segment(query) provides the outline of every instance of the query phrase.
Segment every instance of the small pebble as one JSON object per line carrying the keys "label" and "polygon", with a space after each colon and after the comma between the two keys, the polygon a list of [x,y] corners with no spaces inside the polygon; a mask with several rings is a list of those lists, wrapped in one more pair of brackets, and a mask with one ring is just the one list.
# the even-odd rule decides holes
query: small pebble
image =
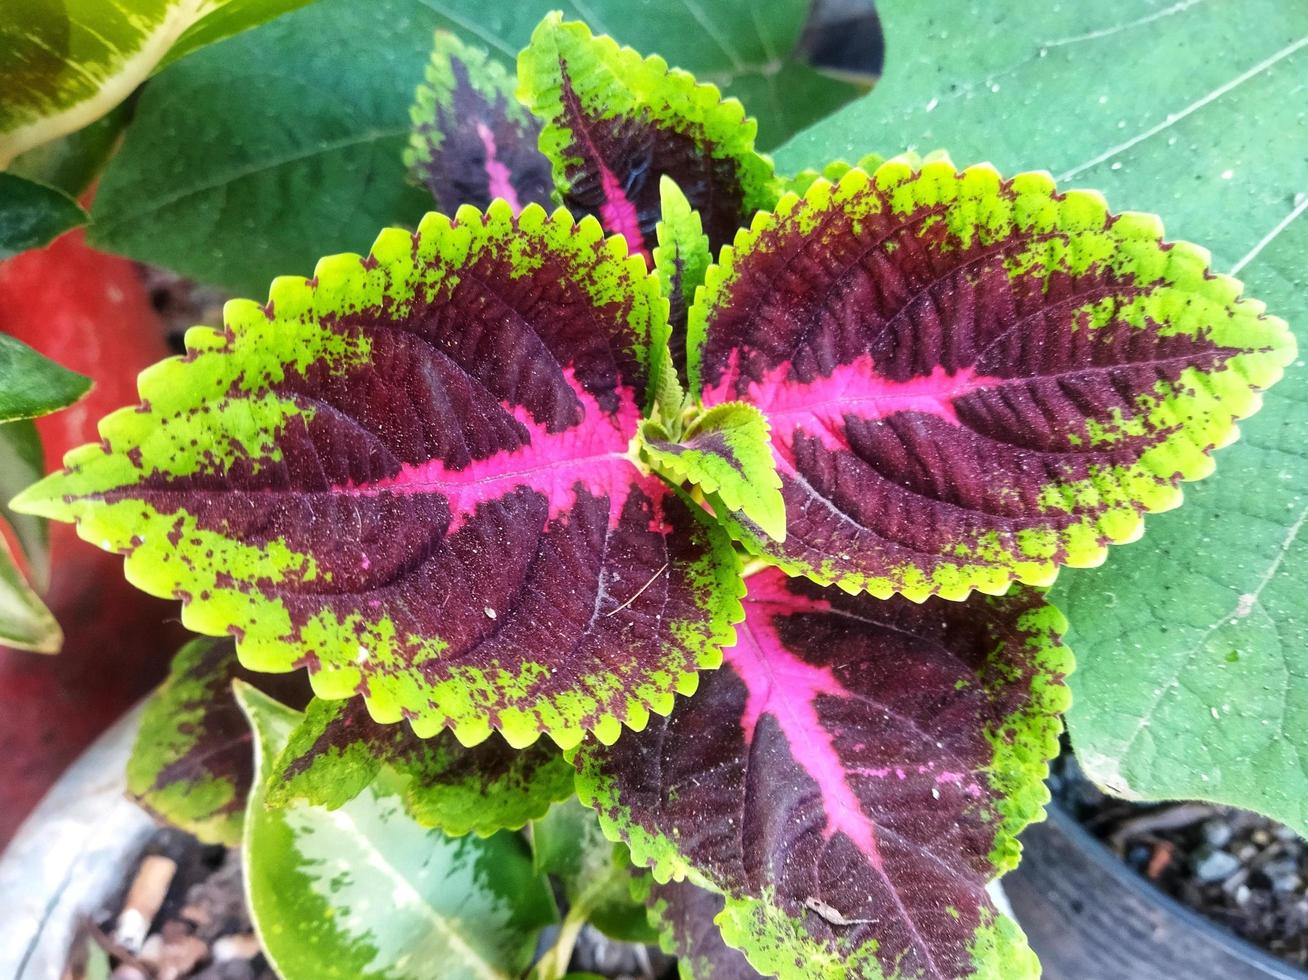
{"label": "small pebble", "polygon": [[1196,857],[1194,864],[1196,877],[1202,882],[1211,883],[1221,881],[1233,874],[1240,866],[1240,861],[1233,855],[1225,851],[1203,848]]}
{"label": "small pebble", "polygon": [[1279,858],[1265,862],[1261,869],[1262,873],[1267,877],[1275,891],[1282,892],[1292,892],[1302,883],[1298,871],[1298,862],[1293,858]]}
{"label": "small pebble", "polygon": [[1233,833],[1232,829],[1226,821],[1219,819],[1213,819],[1205,822],[1202,826],[1202,833],[1205,843],[1214,849],[1224,848],[1232,839]]}
{"label": "small pebble", "polygon": [[1138,870],[1143,869],[1147,865],[1152,854],[1152,849],[1145,845],[1141,844],[1134,844],[1128,850],[1126,856],[1127,862]]}

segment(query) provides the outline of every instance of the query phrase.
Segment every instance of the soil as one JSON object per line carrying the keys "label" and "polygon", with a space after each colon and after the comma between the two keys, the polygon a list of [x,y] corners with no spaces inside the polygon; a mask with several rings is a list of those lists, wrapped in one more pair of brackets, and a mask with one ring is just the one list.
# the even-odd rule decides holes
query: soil
{"label": "soil", "polygon": [[158,831],[148,843],[116,901],[109,903],[105,917],[85,922],[65,980],[182,980],[277,980],[257,946],[243,894],[238,851],[203,845],[187,834],[167,829]]}
{"label": "soil", "polygon": [[1308,968],[1308,844],[1292,830],[1267,818],[1237,808],[1194,802],[1132,803],[1104,795],[1083,774],[1069,751],[1054,762],[1049,783],[1054,799],[1121,858],[1163,891],[1230,931],[1300,968]]}
{"label": "soil", "polygon": [[[101,918],[86,921],[73,948],[65,980],[278,980],[259,949],[245,904],[238,851],[204,844],[178,830],[162,829],[151,838],[118,895]],[[654,948],[613,941],[587,926],[578,939],[570,969],[589,972],[614,980],[674,980],[676,962]],[[541,938],[546,945],[554,939],[551,929]]]}

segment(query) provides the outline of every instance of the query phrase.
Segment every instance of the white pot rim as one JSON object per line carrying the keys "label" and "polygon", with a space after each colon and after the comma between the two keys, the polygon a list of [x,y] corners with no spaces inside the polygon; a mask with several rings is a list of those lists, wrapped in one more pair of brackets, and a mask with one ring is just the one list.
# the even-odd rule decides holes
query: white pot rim
{"label": "white pot rim", "polygon": [[133,861],[156,825],[149,815],[126,797],[125,770],[140,722],[142,708],[136,707],[100,736],[60,777],[26,819],[0,858],[0,976],[17,980],[61,980],[77,927],[83,916],[101,914],[103,905],[122,887],[129,862]]}

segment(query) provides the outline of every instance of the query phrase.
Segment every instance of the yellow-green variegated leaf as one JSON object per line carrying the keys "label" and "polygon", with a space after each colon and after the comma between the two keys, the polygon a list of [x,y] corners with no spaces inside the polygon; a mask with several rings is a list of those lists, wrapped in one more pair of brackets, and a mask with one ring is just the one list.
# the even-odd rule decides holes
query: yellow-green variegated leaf
{"label": "yellow-green variegated leaf", "polygon": [[388,772],[336,811],[296,802],[278,810],[266,808],[264,787],[272,765],[303,716],[244,684],[237,684],[236,697],[255,731],[256,780],[246,812],[243,853],[251,915],[266,955],[282,980],[507,980],[521,976],[531,962],[539,930],[557,916],[546,881],[535,872],[523,841],[514,834],[452,838],[417,823],[406,814],[397,778]]}
{"label": "yellow-green variegated leaf", "polygon": [[10,0],[0,15],[0,169],[18,154],[87,126],[115,107],[153,72],[176,45],[181,54],[300,5],[304,0],[74,0],[56,3],[40,0]]}
{"label": "yellow-green variegated leaf", "polygon": [[57,652],[62,643],[62,633],[57,622],[17,569],[13,555],[6,540],[0,535],[0,644],[17,648],[46,653]]}

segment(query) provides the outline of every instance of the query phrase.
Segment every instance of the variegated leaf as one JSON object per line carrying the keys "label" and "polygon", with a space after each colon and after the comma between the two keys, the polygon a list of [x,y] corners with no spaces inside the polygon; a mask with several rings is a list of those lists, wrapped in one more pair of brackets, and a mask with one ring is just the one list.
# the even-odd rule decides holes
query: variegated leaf
{"label": "variegated leaf", "polygon": [[962,603],[853,596],[769,569],[750,577],[740,641],[692,699],[642,733],[607,747],[587,741],[578,753],[578,790],[612,836],[628,842],[635,862],[652,868],[657,882],[683,878],[724,895],[716,920],[727,943],[743,951],[757,970],[788,979],[1034,977],[1038,968],[1017,927],[998,913],[986,893],[986,883],[1018,862],[1020,829],[1043,813],[1047,759],[1056,753],[1071,657],[1058,641],[1064,620],[1033,590],[1018,587],[1007,597],[976,596]]}
{"label": "variegated leaf", "polygon": [[852,169],[835,185],[819,180],[801,198],[789,196],[725,249],[690,315],[690,387],[707,406],[744,399],[767,415],[788,518],[784,544],[773,541],[747,517],[717,507],[739,541],[795,574],[879,595],[964,597],[974,588],[999,595],[1014,581],[1047,585],[1062,565],[1089,566],[1102,561],[1108,545],[1138,538],[1145,514],[1177,506],[1181,483],[1212,472],[1211,452],[1236,437],[1234,421],[1258,410],[1260,390],[1275,382],[1296,353],[1292,336],[1230,277],[1212,274],[1202,248],[1164,241],[1157,217],[1110,213],[1098,193],[1058,190],[1044,173],[1004,179],[986,165],[957,172],[951,163],[895,160],[871,174]]}
{"label": "variegated leaf", "polygon": [[68,453],[63,470],[25,492],[17,507],[78,523],[83,537],[126,556],[127,577],[149,592],[183,599],[183,621],[199,632],[236,634],[241,660],[252,669],[276,672],[307,666],[317,695],[333,700],[361,693],[375,718],[388,723],[407,719],[424,738],[450,726],[466,745],[499,731],[517,747],[546,732],[566,748],[591,729],[607,741],[671,709],[675,693],[693,691],[698,669],[716,666],[738,614],[738,560],[722,532],[635,461],[630,445],[654,387],[649,364],[666,357],[666,304],[653,277],[596,223],[530,206],[517,216],[500,200],[486,211],[426,217],[416,233],[386,230],[366,258],[347,254],[322,260],[313,279],[278,278],[265,306],[242,300],[227,305],[224,329],[188,332],[188,355],[152,367],[140,377],[141,404],[101,420],[102,442]]}

